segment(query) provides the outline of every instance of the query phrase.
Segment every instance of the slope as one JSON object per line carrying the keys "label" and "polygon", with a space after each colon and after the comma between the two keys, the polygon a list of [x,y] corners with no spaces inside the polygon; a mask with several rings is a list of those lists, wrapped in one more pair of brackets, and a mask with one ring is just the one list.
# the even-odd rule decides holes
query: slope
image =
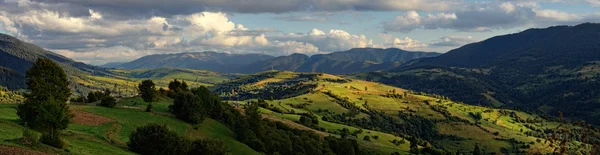
{"label": "slope", "polygon": [[[584,129],[571,124],[556,122],[551,119],[546,119],[540,116],[512,110],[491,108],[469,105],[453,101],[444,96],[421,93],[372,82],[348,79],[327,74],[315,73],[298,73],[282,71],[271,71],[241,77],[222,84],[216,85],[213,89],[236,104],[243,104],[247,102],[258,102],[266,115],[291,120],[312,128],[335,135],[342,135],[349,134],[358,140],[363,147],[377,149],[386,154],[397,152],[404,154],[409,152],[409,147],[412,142],[424,148],[434,148],[449,151],[469,152],[477,144],[488,152],[505,153],[533,153],[537,152],[544,153],[552,152],[559,145],[543,142],[551,139],[551,133],[567,128],[573,132],[581,133]],[[586,141],[584,145],[574,139],[565,140],[571,145],[583,147],[571,147],[570,151],[583,151],[599,140],[596,131],[594,141]],[[313,116],[318,122],[305,121]]]}

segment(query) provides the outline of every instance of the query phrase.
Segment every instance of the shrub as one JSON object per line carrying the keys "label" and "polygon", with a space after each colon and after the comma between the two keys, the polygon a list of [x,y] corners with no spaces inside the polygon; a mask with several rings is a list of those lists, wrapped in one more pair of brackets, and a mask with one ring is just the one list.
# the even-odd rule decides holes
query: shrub
{"label": "shrub", "polygon": [[131,151],[141,154],[146,155],[178,155],[187,154],[191,144],[190,142],[177,135],[174,131],[169,131],[167,127],[163,125],[153,124],[149,124],[138,128],[130,135],[129,141],[130,140],[127,144]]}
{"label": "shrub", "polygon": [[149,104],[148,104],[145,111],[148,112],[152,112],[154,108],[154,107],[151,103]]}
{"label": "shrub", "polygon": [[117,102],[116,104],[116,99],[114,97],[110,96],[107,96],[103,97],[101,101],[98,105],[101,106],[112,108],[116,106]]}
{"label": "shrub", "polygon": [[54,134],[42,134],[41,139],[40,137],[40,142],[41,142],[50,146],[52,146],[58,148],[63,148],[67,145],[66,144],[60,137],[58,133]]}
{"label": "shrub", "polygon": [[370,136],[366,135],[367,136],[364,136],[363,140],[368,141],[370,141]]}
{"label": "shrub", "polygon": [[192,147],[188,154],[191,155],[205,154],[212,155],[224,155],[228,152],[226,147],[225,146],[222,141],[218,140],[204,140],[200,139],[200,140],[193,141],[191,145]]}

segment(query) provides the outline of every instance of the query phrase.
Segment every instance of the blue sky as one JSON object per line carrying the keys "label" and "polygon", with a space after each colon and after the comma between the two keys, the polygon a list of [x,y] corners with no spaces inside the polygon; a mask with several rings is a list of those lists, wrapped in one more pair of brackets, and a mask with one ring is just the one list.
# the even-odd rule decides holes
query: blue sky
{"label": "blue sky", "polygon": [[142,2],[135,0],[90,0],[84,1],[62,0],[0,0],[0,33],[6,33],[79,61],[94,64],[102,64],[107,62],[128,61],[150,54],[211,51],[231,53],[261,53],[278,56],[299,53],[311,55],[364,47],[387,48],[398,48],[415,51],[445,52],[463,45],[483,40],[494,36],[515,33],[530,28],[541,28],[557,25],[574,25],[586,22],[600,22],[600,0],[415,0],[290,0],[282,1],[260,0],[175,0],[165,3],[161,0],[147,0]]}

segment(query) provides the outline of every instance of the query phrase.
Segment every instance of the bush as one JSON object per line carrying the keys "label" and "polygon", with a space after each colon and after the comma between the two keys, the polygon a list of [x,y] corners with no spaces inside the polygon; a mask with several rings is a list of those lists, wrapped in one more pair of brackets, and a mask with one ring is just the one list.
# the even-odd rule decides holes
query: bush
{"label": "bush", "polygon": [[110,96],[107,96],[103,97],[101,101],[98,105],[100,106],[112,108],[116,106],[117,102],[116,104],[116,99],[114,97]]}
{"label": "bush", "polygon": [[20,138],[21,144],[23,144],[27,146],[35,146],[39,144],[39,135],[35,134],[33,131],[28,128],[24,128],[22,133],[22,137]]}
{"label": "bush", "polygon": [[188,154],[191,155],[207,154],[210,155],[224,155],[228,152],[226,147],[225,146],[222,141],[218,140],[200,140],[202,139],[192,142],[192,147]]}
{"label": "bush", "polygon": [[163,125],[153,124],[149,124],[138,128],[130,135],[129,141],[130,140],[127,144],[131,151],[141,154],[146,155],[178,155],[187,154],[190,147],[191,143],[185,140],[174,132],[173,131],[169,131],[167,127]]}
{"label": "bush", "polygon": [[40,142],[41,142],[50,146],[52,146],[58,148],[63,148],[67,145],[66,144],[60,137],[59,134],[42,134],[41,139],[40,137]]}
{"label": "bush", "polygon": [[148,112],[152,112],[154,108],[154,107],[151,103],[149,104],[148,104],[145,111]]}
{"label": "bush", "polygon": [[370,136],[366,135],[367,136],[364,136],[363,140],[368,141],[370,141]]}

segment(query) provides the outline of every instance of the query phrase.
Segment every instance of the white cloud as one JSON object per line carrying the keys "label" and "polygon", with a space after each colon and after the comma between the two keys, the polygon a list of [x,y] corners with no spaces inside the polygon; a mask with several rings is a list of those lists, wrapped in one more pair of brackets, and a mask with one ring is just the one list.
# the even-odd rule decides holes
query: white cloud
{"label": "white cloud", "polygon": [[403,39],[398,38],[393,36],[389,34],[379,34],[379,37],[384,41],[384,45],[382,46],[388,47],[392,47],[401,49],[406,50],[422,50],[427,48],[429,46],[426,44],[408,37],[406,37]]}
{"label": "white cloud", "polygon": [[337,30],[333,29],[326,32],[315,28],[310,31],[306,33],[291,33],[269,37],[270,39],[284,41],[296,41],[309,43],[318,47],[320,51],[328,52],[335,51],[347,50],[351,48],[362,47],[374,47],[373,40],[368,38],[364,35],[354,35],[342,30]]}
{"label": "white cloud", "polygon": [[476,41],[473,37],[469,36],[464,37],[460,36],[445,36],[434,42],[430,44],[429,45],[429,46],[448,47],[457,47],[462,46],[467,44],[472,43]]}

